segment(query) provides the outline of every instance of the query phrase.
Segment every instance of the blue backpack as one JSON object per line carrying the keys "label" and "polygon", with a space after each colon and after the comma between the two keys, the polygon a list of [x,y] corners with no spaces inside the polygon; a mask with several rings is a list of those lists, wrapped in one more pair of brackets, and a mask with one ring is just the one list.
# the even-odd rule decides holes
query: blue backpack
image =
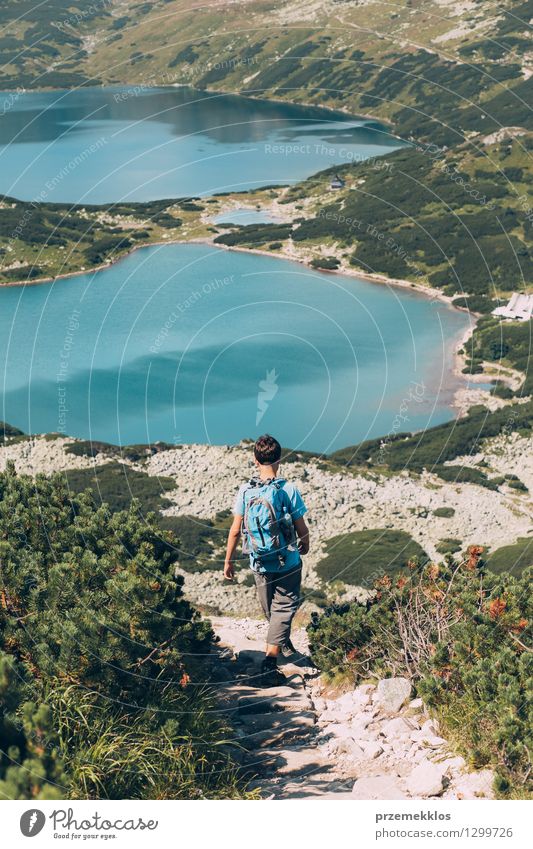
{"label": "blue backpack", "polygon": [[265,482],[251,481],[243,495],[244,511],[242,524],[243,542],[243,553],[251,555],[251,563],[253,571],[274,571],[284,567],[288,550],[296,550],[296,537],[292,520],[290,500],[281,483],[273,479]]}

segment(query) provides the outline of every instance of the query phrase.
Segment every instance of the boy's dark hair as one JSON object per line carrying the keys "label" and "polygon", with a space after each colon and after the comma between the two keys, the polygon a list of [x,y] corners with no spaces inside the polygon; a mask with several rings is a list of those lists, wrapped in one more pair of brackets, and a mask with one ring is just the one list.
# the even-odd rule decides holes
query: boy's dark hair
{"label": "boy's dark hair", "polygon": [[268,434],[264,434],[257,439],[254,446],[254,455],[257,461],[262,465],[271,465],[279,461],[281,454],[281,445],[275,438]]}

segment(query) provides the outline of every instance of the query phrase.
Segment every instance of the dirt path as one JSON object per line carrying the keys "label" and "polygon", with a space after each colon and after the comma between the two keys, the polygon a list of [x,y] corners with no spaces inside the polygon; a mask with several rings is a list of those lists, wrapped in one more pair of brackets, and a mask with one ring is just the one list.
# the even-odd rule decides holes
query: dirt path
{"label": "dirt path", "polygon": [[[490,798],[493,775],[490,770],[469,771],[463,758],[454,754],[445,739],[440,736],[437,723],[428,716],[421,699],[411,699],[410,683],[401,678],[363,685],[341,695],[328,695],[317,671],[310,666],[281,661],[281,668],[286,678],[286,686],[265,689],[260,685],[259,665],[264,653],[265,623],[256,620],[215,617],[210,620],[218,637],[217,688],[221,703],[234,728],[243,766],[252,777],[251,787],[257,788],[263,799],[334,799],[341,800],[429,798],[461,799]],[[307,648],[305,631],[297,630],[293,635],[293,643],[304,654]]]}
{"label": "dirt path", "polygon": [[[250,786],[259,788],[262,798],[309,798],[320,796],[350,798],[353,781],[347,781],[345,776],[336,769],[334,761],[321,753],[318,747],[319,732],[318,717],[310,684],[319,676],[313,668],[284,662],[281,668],[286,677],[286,686],[264,689],[259,684],[259,665],[264,655],[264,624],[253,620],[238,620],[221,617],[210,619],[220,642],[219,650],[226,661],[224,667],[231,679],[220,684],[220,697],[234,726],[238,743],[247,750],[243,763],[256,777]],[[293,639],[299,649],[306,649],[304,632],[297,632]]]}

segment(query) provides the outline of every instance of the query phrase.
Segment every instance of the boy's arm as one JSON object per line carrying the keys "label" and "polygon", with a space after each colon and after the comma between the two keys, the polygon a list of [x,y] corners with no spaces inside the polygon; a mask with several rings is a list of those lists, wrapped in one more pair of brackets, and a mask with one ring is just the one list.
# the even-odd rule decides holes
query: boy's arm
{"label": "boy's arm", "polygon": [[298,547],[300,554],[304,555],[309,552],[309,529],[303,517],[301,517],[293,520],[294,527],[299,540]]}
{"label": "boy's arm", "polygon": [[242,515],[234,515],[233,521],[228,534],[225,562],[224,565],[224,577],[229,580],[233,580],[235,574],[235,570],[233,560],[240,536],[242,519]]}

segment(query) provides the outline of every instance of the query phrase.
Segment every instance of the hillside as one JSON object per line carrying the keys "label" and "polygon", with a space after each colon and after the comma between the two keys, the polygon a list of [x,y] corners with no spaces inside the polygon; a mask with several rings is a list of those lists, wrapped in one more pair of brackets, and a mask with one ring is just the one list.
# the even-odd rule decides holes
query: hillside
{"label": "hillside", "polygon": [[[460,306],[469,306],[474,312],[489,312],[509,291],[526,289],[533,281],[533,267],[528,246],[533,232],[526,205],[533,202],[533,179],[527,165],[531,138],[518,140],[506,139],[477,151],[464,144],[449,151],[432,146],[401,150],[366,162],[331,168],[287,189],[278,199],[278,207],[285,205],[292,218],[292,228],[261,225],[236,228],[216,238],[215,243],[283,251],[294,258],[304,258],[317,268],[346,270],[351,268],[440,289]],[[329,184],[338,176],[345,185],[332,191]]]}
{"label": "hillside", "polygon": [[392,5],[376,0],[337,3],[326,0],[308,5],[299,0],[198,5],[190,15],[191,3],[180,1],[140,3],[129,0],[92,4],[85,9],[63,0],[36,7],[25,0],[10,0],[2,9],[4,63],[2,84],[5,88],[68,87],[82,84],[131,83],[146,85],[190,84],[203,88],[236,91],[333,106],[390,119],[402,128],[402,133],[442,144],[455,144],[469,131],[495,132],[502,126],[532,126],[527,103],[530,87],[531,41],[527,26],[532,14],[532,0],[517,4],[509,0],[502,3],[449,0],[403,0]]}
{"label": "hillside", "polygon": [[[336,598],[365,597],[377,575],[401,569],[412,555],[436,558],[449,551],[463,551],[471,544],[483,544],[500,572],[502,558],[508,571],[519,573],[532,562],[533,550],[530,537],[533,482],[533,467],[529,454],[531,403],[504,408],[498,425],[486,428],[487,436],[470,442],[454,422],[425,432],[426,446],[415,437],[362,445],[330,456],[289,455],[283,474],[297,482],[309,507],[314,546],[305,563],[306,599],[322,604]],[[249,470],[249,446],[175,446],[159,444],[121,449],[101,443],[87,443],[51,435],[44,437],[10,436],[0,448],[0,468],[11,459],[19,472],[31,474],[61,472],[73,493],[91,487],[97,504],[108,503],[112,510],[126,509],[135,497],[143,517],[155,510],[161,528],[179,538],[178,561],[188,597],[212,612],[257,613],[257,603],[247,569],[240,569],[237,586],[225,586],[220,579],[229,513],[235,492]],[[439,467],[434,465],[437,453],[431,437],[450,442],[450,451]],[[483,417],[461,420],[471,433],[483,434]],[[428,450],[435,459],[426,461]]]}

